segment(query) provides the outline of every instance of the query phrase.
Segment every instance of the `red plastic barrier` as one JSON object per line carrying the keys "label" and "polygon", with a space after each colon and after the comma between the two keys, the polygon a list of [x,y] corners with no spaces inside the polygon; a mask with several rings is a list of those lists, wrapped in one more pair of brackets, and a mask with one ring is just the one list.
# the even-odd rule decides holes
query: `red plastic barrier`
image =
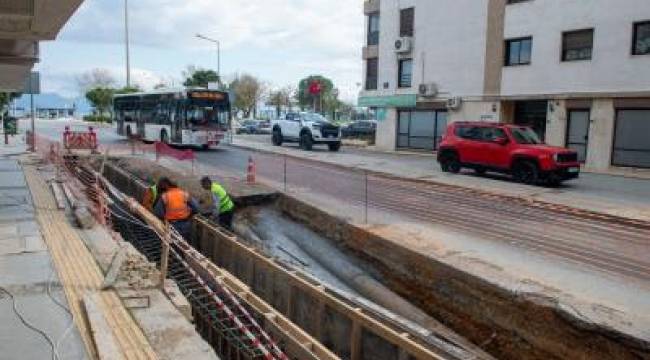
{"label": "red plastic barrier", "polygon": [[165,156],[173,158],[182,161],[187,160],[191,161],[195,160],[195,155],[193,151],[189,149],[185,150],[178,150],[173,148],[168,145],[161,142],[155,142],[156,157]]}
{"label": "red plastic barrier", "polygon": [[95,151],[98,148],[97,135],[92,127],[89,127],[87,132],[71,131],[67,125],[63,134],[63,140],[64,148],[68,150],[91,150]]}

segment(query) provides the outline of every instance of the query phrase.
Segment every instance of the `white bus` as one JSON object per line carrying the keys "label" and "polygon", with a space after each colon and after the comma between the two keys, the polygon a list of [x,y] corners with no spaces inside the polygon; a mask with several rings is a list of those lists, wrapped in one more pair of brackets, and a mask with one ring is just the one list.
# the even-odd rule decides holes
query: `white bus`
{"label": "white bus", "polygon": [[205,148],[218,145],[222,141],[231,121],[231,107],[228,93],[220,91],[197,88],[190,88],[179,90],[166,90],[138,93],[115,95],[113,100],[114,114],[118,134],[130,138],[151,142],[159,141],[168,144],[198,146]]}

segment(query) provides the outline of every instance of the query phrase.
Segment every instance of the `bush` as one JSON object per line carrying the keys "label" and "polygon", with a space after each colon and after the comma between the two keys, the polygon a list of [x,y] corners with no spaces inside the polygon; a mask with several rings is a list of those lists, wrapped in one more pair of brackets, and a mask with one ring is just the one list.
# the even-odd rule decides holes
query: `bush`
{"label": "bush", "polygon": [[112,121],[111,117],[103,115],[88,115],[83,117],[83,120],[87,122],[104,123],[111,123]]}

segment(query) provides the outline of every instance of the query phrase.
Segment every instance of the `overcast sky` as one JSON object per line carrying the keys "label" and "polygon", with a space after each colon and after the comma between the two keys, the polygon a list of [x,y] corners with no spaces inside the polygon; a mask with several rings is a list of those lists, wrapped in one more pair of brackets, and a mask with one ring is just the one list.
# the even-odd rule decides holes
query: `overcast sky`
{"label": "overcast sky", "polygon": [[[181,73],[188,65],[216,68],[216,46],[194,37],[197,32],[222,41],[221,70],[226,78],[235,73],[249,72],[276,86],[296,84],[302,77],[313,74],[322,74],[332,79],[346,100],[355,100],[361,80],[361,49],[363,41],[363,16],[361,0],[140,0],[130,0],[131,54],[132,78],[141,86],[149,88],[162,81],[179,85]],[[43,75],[43,90],[70,96],[79,95],[75,79],[80,73],[95,68],[108,68],[121,83],[125,83],[123,0],[86,0],[62,31],[55,42],[43,43],[41,49],[41,63],[37,66]]]}

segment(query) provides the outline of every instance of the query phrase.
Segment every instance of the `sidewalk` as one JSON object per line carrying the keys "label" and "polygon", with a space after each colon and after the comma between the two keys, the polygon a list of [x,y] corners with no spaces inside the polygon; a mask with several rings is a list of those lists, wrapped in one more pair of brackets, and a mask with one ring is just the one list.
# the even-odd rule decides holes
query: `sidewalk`
{"label": "sidewalk", "polygon": [[606,174],[583,173],[579,179],[565,183],[562,187],[556,188],[522,185],[498,175],[477,176],[470,170],[458,175],[443,173],[432,156],[419,154],[384,153],[375,151],[344,148],[338,153],[329,152],[326,148],[315,147],[313,152],[302,151],[297,146],[287,145],[280,147],[274,147],[266,136],[235,136],[232,146],[241,148],[278,154],[339,165],[353,169],[376,172],[408,179],[455,185],[500,194],[519,197],[532,201],[539,201],[568,206],[620,216],[650,221],[650,180]]}
{"label": "sidewalk", "polygon": [[52,263],[52,259],[43,240],[35,215],[32,199],[16,155],[24,152],[25,146],[21,144],[0,145],[0,325],[0,356],[9,359],[50,359],[54,350],[61,359],[82,359],[87,358],[81,338],[68,310],[69,306]]}

